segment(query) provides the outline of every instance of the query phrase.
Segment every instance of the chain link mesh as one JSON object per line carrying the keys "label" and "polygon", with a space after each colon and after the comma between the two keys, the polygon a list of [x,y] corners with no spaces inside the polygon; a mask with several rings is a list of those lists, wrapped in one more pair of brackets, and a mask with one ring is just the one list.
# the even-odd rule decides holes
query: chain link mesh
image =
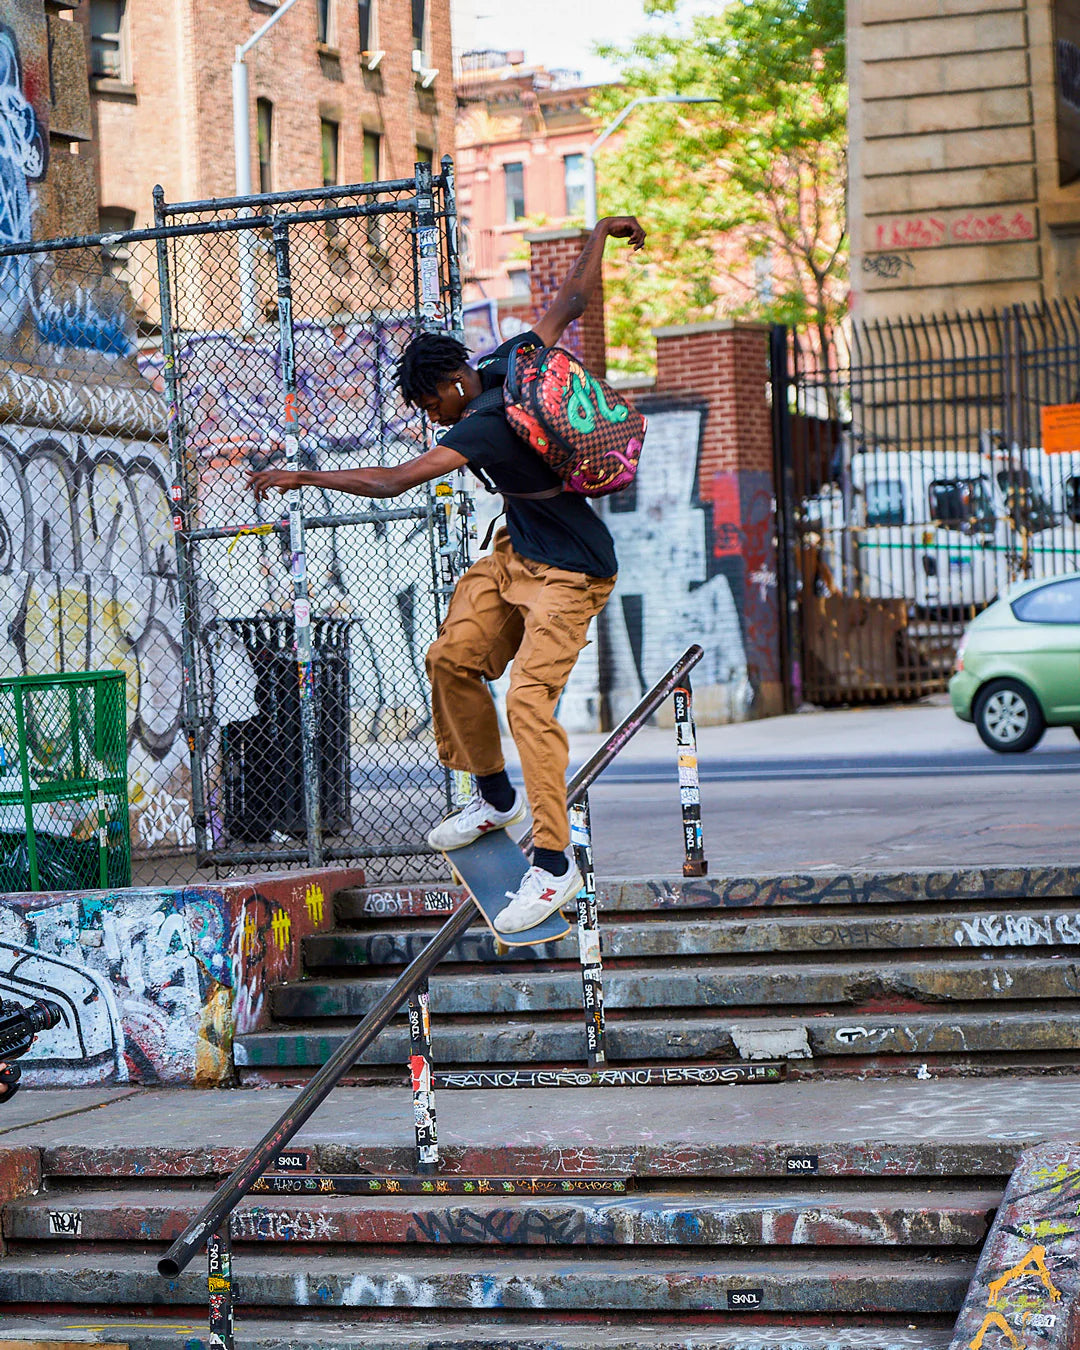
{"label": "chain link mesh", "polygon": [[[326,469],[399,463],[424,449],[423,420],[402,405],[394,384],[396,358],[419,325],[444,325],[460,312],[452,245],[452,179],[436,180],[438,297],[429,304],[420,295],[416,183],[409,182],[159,209],[160,228],[0,257],[0,505],[0,582],[10,617],[0,656],[0,676],[116,668],[126,675],[131,829],[136,881],[180,881],[207,867],[241,869],[255,863],[302,865],[312,857],[305,819],[301,687],[296,647],[296,557],[283,497],[257,503],[247,485],[248,471],[286,465],[283,420],[286,402],[272,221],[284,222],[292,284],[290,326],[295,356],[294,398],[300,467]],[[423,654],[436,629],[447,577],[439,571],[430,488],[381,502],[307,488],[303,492],[306,597],[314,659],[308,677],[315,711],[313,743],[322,819],[320,857],[380,859],[392,875],[416,866],[427,828],[446,810],[447,783],[434,754]]]}

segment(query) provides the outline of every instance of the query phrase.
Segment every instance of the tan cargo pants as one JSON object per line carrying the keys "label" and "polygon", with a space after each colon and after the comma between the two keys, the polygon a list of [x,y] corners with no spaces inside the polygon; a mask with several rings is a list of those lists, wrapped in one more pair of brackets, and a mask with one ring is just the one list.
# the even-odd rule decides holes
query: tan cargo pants
{"label": "tan cargo pants", "polygon": [[440,761],[448,768],[489,776],[505,768],[495,706],[485,681],[497,679],[513,660],[506,706],[510,730],[520,755],[525,789],[533,816],[535,845],[565,851],[570,841],[566,806],[567,736],[553,713],[584,643],[589,622],[604,606],[616,581],[600,579],[524,559],[512,547],[505,529],[499,529],[492,553],[479,560],[458,580],[446,618],[425,659],[431,684],[435,737]]}

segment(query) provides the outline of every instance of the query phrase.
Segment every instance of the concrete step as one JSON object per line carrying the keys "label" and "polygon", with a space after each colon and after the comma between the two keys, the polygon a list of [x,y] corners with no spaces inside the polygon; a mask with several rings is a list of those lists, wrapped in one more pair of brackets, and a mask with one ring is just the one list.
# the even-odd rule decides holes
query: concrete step
{"label": "concrete step", "polygon": [[[871,1001],[962,1002],[1075,998],[1080,986],[1080,961],[1065,956],[1031,957],[1018,953],[992,958],[974,952],[950,959],[867,963],[859,958],[843,962],[772,965],[658,965],[640,969],[618,968],[605,972],[603,1001],[607,1010],[731,1008],[766,1008],[787,1005],[863,1004]],[[537,1013],[571,1011],[581,1006],[581,968],[510,973],[493,970],[490,976],[435,975],[430,982],[432,1015]],[[324,1017],[362,1017],[385,993],[392,981],[381,979],[304,980],[272,990],[272,1011],[277,1020],[307,1020]]]}
{"label": "concrete step", "polygon": [[[1015,901],[1008,912],[952,907],[938,912],[889,915],[850,913],[789,917],[766,913],[747,920],[719,913],[709,918],[650,918],[613,923],[601,917],[603,952],[605,961],[688,956],[770,954],[785,952],[858,952],[933,949],[1006,948],[1080,945],[1080,910],[1075,906],[1048,906]],[[308,936],[304,941],[304,963],[307,971],[360,966],[390,966],[409,963],[426,945],[438,925],[419,919],[356,932],[345,930]],[[452,962],[489,963],[499,959],[490,930],[481,926],[468,932],[445,959]],[[558,942],[514,950],[514,961],[577,960],[578,950],[576,933]]]}
{"label": "concrete step", "polygon": [[[732,1314],[723,1313],[714,1325],[665,1321],[660,1327],[620,1319],[616,1324],[576,1326],[561,1320],[494,1322],[478,1311],[457,1316],[447,1313],[437,1322],[427,1320],[405,1322],[376,1319],[357,1323],[254,1319],[245,1316],[237,1327],[238,1341],[247,1350],[292,1350],[301,1345],[317,1350],[480,1350],[948,1350],[952,1333],[946,1326],[916,1325],[871,1326],[863,1316],[850,1326],[731,1325]],[[125,1345],[131,1350],[176,1350],[177,1344],[202,1345],[206,1340],[206,1320],[96,1318],[92,1328],[71,1328],[71,1316],[29,1317],[4,1316],[4,1341],[16,1344],[55,1346],[71,1343]]]}
{"label": "concrete step", "polygon": [[[1073,902],[1080,891],[1080,867],[1002,867],[910,870],[902,872],[853,871],[848,873],[737,875],[718,875],[697,879],[675,877],[641,878],[597,877],[598,896],[603,909],[612,912],[646,912],[701,909],[723,910],[785,906],[864,905],[961,905],[968,901],[1015,902],[1017,897],[1047,901]],[[393,917],[445,915],[465,899],[462,888],[447,885],[392,885],[340,891],[335,899],[336,911],[342,923]]]}
{"label": "concrete step", "polygon": [[[698,1256],[636,1251],[593,1261],[573,1248],[563,1248],[556,1259],[540,1259],[526,1247],[522,1256],[452,1250],[438,1256],[419,1248],[396,1251],[393,1262],[379,1256],[312,1254],[307,1262],[296,1255],[246,1254],[235,1262],[234,1277],[238,1307],[403,1307],[417,1309],[542,1309],[548,1312],[600,1312],[689,1313],[721,1310],[810,1314],[950,1314],[961,1306],[975,1266],[975,1257],[899,1255],[867,1248],[852,1256],[818,1258],[800,1249],[770,1249],[767,1255],[709,1250]],[[61,1250],[12,1246],[0,1263],[0,1303],[149,1306],[206,1303],[206,1271],[195,1264],[175,1280],[156,1274],[157,1251],[128,1244]]]}
{"label": "concrete step", "polygon": [[[1080,1048],[1080,1012],[1049,1005],[1001,1013],[994,1005],[978,1011],[865,1012],[784,1018],[710,1012],[699,1017],[612,1017],[607,1024],[606,1044],[609,1061],[622,1065],[653,1061],[785,1059],[796,1060],[898,1055],[959,1057],[1075,1051]],[[570,1017],[559,1020],[474,1019],[463,1025],[434,1016],[432,1030],[435,1067],[527,1064],[531,1067],[579,1063],[585,1058],[583,1023]],[[352,1022],[272,1030],[236,1037],[233,1057],[239,1069],[321,1065],[352,1029]],[[358,1063],[405,1066],[409,1055],[408,1031],[399,1021],[386,1028]]]}
{"label": "concrete step", "polygon": [[[490,1196],[355,1196],[257,1197],[242,1201],[233,1218],[233,1242],[418,1244],[724,1246],[981,1247],[1001,1191],[968,1189],[905,1191],[871,1186],[848,1192],[796,1182],[792,1191],[761,1193],[744,1188],[708,1195],[706,1182],[691,1193],[658,1191],[614,1197],[545,1198]],[[170,1242],[188,1225],[208,1198],[208,1193],[159,1187],[98,1190],[61,1190],[7,1203],[3,1216],[3,1235],[9,1241],[55,1243],[59,1233],[70,1235],[71,1242]]]}

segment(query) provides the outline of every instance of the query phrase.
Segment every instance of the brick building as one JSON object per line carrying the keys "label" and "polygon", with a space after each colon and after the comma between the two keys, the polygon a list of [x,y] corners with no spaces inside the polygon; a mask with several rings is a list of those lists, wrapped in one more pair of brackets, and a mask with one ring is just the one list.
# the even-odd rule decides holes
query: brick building
{"label": "brick building", "polygon": [[[416,159],[453,152],[454,117],[448,0],[300,0],[248,54],[253,185],[257,192],[410,176]],[[151,186],[161,182],[170,201],[229,196],[234,190],[231,70],[235,49],[275,14],[274,0],[89,0],[80,13],[88,44],[102,225],[111,230],[152,223]]]}
{"label": "brick building", "polygon": [[850,208],[854,313],[864,319],[990,308],[1077,294],[1080,284],[1080,8],[1073,0],[851,0],[848,6],[848,58],[851,92]]}
{"label": "brick building", "polygon": [[581,85],[578,73],[526,66],[522,52],[465,52],[458,71],[457,160],[460,211],[466,248],[465,264],[466,300],[485,298],[498,302],[501,312],[514,312],[529,303],[529,257],[524,238],[526,228],[555,227],[584,218],[585,153],[597,131],[586,109],[593,89]]}

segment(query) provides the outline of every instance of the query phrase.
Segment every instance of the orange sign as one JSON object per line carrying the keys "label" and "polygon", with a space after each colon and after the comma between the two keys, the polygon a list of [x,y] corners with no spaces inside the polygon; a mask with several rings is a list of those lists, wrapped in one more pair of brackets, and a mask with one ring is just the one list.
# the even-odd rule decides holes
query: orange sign
{"label": "orange sign", "polygon": [[1073,404],[1044,406],[1041,411],[1042,441],[1044,452],[1048,454],[1080,451],[1080,404]]}

